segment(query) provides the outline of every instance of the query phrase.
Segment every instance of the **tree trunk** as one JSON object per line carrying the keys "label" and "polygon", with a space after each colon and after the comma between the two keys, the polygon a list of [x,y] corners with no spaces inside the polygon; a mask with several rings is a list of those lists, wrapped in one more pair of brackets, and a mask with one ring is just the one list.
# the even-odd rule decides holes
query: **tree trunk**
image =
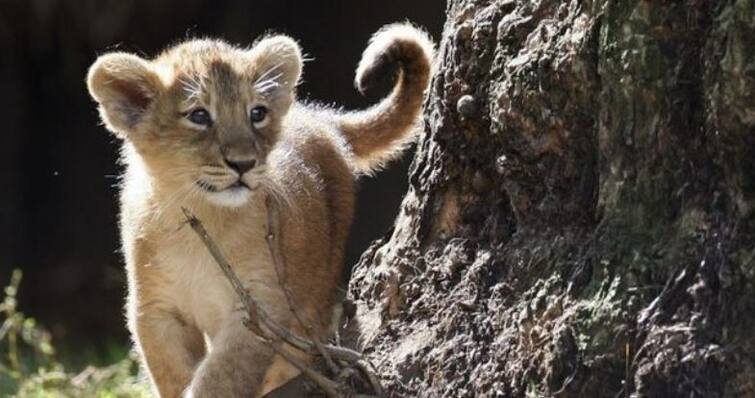
{"label": "tree trunk", "polygon": [[755,57],[755,0],[704,1],[556,0],[449,0],[437,71],[426,102],[425,124],[410,173],[410,188],[392,232],[365,252],[350,281],[349,294],[358,307],[350,328],[378,370],[390,396],[441,396],[688,397],[755,396]]}

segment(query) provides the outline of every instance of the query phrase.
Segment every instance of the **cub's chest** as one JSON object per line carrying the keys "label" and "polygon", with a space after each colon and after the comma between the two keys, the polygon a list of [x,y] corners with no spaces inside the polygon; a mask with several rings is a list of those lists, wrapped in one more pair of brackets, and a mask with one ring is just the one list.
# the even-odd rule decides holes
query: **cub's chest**
{"label": "cub's chest", "polygon": [[[205,246],[187,226],[179,234],[167,239],[160,239],[156,244],[157,260],[155,265],[159,268],[160,287],[162,299],[169,301],[187,321],[192,323],[209,336],[213,337],[233,310],[239,308],[238,297]],[[263,224],[251,225],[241,229],[229,227],[224,231],[212,235],[236,273],[251,293],[265,301],[265,287],[276,282],[274,271],[264,237]]]}

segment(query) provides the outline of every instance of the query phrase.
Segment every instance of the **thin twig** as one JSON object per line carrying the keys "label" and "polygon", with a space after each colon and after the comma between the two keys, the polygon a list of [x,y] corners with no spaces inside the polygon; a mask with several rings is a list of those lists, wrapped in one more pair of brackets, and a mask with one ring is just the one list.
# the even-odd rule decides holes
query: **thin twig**
{"label": "thin twig", "polygon": [[[286,343],[306,353],[333,357],[359,367],[367,376],[376,392],[381,392],[380,388],[373,383],[374,375],[361,363],[363,358],[360,353],[343,347],[322,344],[318,341],[311,341],[296,335],[276,322],[259,304],[248,292],[217,245],[204,227],[200,220],[187,209],[182,208],[188,224],[200,238],[240,298],[248,316],[245,325],[261,338],[268,346],[307,376],[330,396],[334,397],[347,396],[354,396],[348,387],[330,379],[303,363],[280,347],[273,339]],[[293,313],[296,314],[285,277],[285,271],[278,266],[282,263],[276,240],[275,229],[268,236],[268,241],[279,277]],[[276,209],[272,212],[268,209],[268,220],[277,218],[277,208],[271,206]],[[267,224],[277,228],[277,221]],[[263,326],[272,333],[272,337],[262,328]],[[307,327],[301,322],[301,318],[297,317],[301,325]]]}
{"label": "thin twig", "polygon": [[326,364],[333,374],[337,374],[340,370],[328,352],[323,345],[321,341],[317,337],[313,337],[313,342],[317,350],[324,359]]}
{"label": "thin twig", "polygon": [[290,310],[298,322],[307,332],[308,336],[312,341],[316,349],[323,358],[333,374],[338,374],[340,370],[333,360],[331,356],[324,347],[318,336],[314,333],[311,324],[305,322],[303,317],[299,314],[298,307],[295,303],[293,298],[293,294],[288,283],[288,274],[284,259],[280,251],[280,215],[278,206],[271,196],[268,196],[266,200],[267,214],[267,224],[268,228],[267,232],[266,239],[280,286],[285,296]]}
{"label": "thin twig", "polygon": [[272,343],[271,347],[276,353],[285,359],[321,388],[329,397],[341,397],[345,395],[341,391],[342,389],[340,384],[333,381],[312,369],[282,348]]}
{"label": "thin twig", "polygon": [[280,252],[280,248],[278,240],[280,229],[280,221],[278,207],[269,195],[266,200],[267,212],[267,231],[266,240],[271,256],[279,284],[283,291],[287,301],[290,310],[300,325],[306,328],[307,327],[299,313],[293,299],[293,295],[288,284],[287,275],[283,258]]}
{"label": "thin twig", "polygon": [[[272,319],[247,292],[239,278],[235,274],[219,248],[207,232],[200,220],[187,209],[182,208],[188,224],[201,239],[241,299],[245,309],[253,319],[271,331],[277,338],[306,353],[317,353],[314,343],[292,333]],[[343,347],[326,344],[322,347],[335,359],[352,363],[363,359],[362,353]]]}
{"label": "thin twig", "polygon": [[355,365],[368,380],[377,396],[384,396],[384,391],[378,377],[370,368],[371,365],[367,362],[363,360],[355,362]]}
{"label": "thin twig", "polygon": [[259,318],[258,310],[259,306],[251,296],[233,271],[231,266],[225,258],[220,249],[215,243],[199,219],[195,216],[186,208],[181,208],[184,214],[190,227],[195,231],[209,251],[211,255],[227,278],[230,282],[233,288],[240,297],[245,310],[252,318]]}

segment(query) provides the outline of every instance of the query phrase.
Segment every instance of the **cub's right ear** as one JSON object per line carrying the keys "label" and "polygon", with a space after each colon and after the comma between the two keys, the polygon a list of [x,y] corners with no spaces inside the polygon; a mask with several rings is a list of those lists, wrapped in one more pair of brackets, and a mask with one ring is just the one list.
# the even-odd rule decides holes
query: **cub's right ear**
{"label": "cub's right ear", "polygon": [[151,105],[162,89],[162,84],[159,77],[147,62],[138,56],[124,53],[111,53],[99,57],[89,70],[87,81],[89,93],[99,104],[100,115],[107,128],[123,138],[132,133],[147,116]]}

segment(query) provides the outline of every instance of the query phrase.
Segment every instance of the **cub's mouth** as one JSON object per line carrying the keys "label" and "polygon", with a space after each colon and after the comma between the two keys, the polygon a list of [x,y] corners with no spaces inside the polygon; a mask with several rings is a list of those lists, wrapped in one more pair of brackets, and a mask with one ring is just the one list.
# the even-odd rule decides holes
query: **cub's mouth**
{"label": "cub's mouth", "polygon": [[246,189],[251,189],[246,183],[239,179],[240,180],[238,180],[226,188],[227,189],[237,189],[241,188]]}
{"label": "cub's mouth", "polygon": [[240,179],[239,179],[234,182],[222,188],[216,186],[207,182],[200,180],[196,182],[199,187],[205,191],[211,193],[215,193],[227,191],[232,190],[252,190],[252,188]]}
{"label": "cub's mouth", "polygon": [[204,196],[212,203],[220,207],[235,208],[242,206],[247,203],[256,187],[252,188],[243,181],[239,179],[231,184],[221,187],[212,184],[205,181],[197,181],[197,185],[205,194]]}

